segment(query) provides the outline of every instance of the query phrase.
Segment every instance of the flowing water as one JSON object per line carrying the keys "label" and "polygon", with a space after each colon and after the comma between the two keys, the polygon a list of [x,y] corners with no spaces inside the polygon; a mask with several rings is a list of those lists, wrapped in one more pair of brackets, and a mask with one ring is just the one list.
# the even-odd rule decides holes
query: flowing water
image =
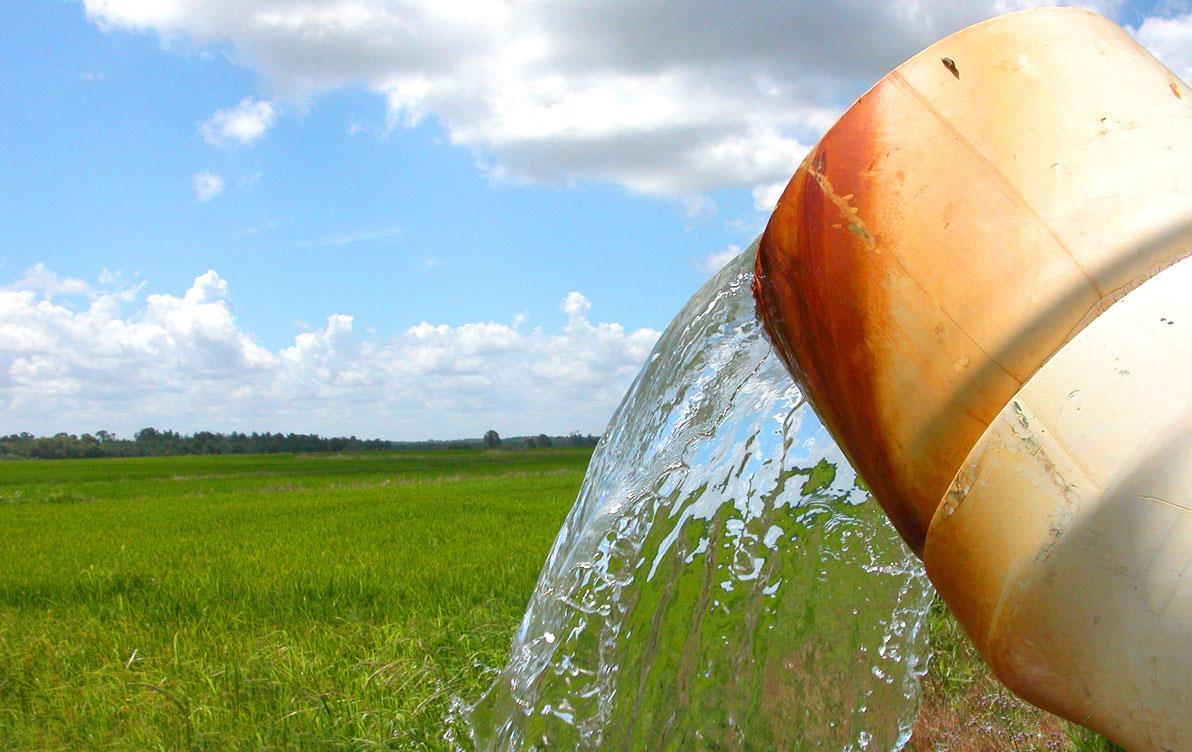
{"label": "flowing water", "polygon": [[892,750],[905,744],[917,711],[918,685],[927,657],[924,621],[932,592],[919,563],[904,546],[768,344],[757,318],[750,289],[755,246],[725,268],[692,298],[668,328],[620,406],[594,456],[578,498],[555,542],[512,646],[511,658],[489,691],[475,705],[457,709],[467,738],[454,740],[463,748],[481,750]]}

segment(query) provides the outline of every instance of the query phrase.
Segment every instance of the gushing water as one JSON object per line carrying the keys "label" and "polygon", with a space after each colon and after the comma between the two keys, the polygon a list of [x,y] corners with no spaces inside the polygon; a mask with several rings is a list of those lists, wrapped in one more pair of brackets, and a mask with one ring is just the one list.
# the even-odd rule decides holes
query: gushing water
{"label": "gushing water", "polygon": [[903,545],[769,346],[756,316],[750,290],[756,246],[725,268],[692,298],[668,328],[620,406],[591,462],[582,490],[554,545],[514,641],[510,660],[488,693],[470,708],[460,708],[468,738],[457,742],[481,750],[892,750],[905,744],[918,708],[918,678],[925,668],[927,649],[923,625],[932,592],[919,563]]}

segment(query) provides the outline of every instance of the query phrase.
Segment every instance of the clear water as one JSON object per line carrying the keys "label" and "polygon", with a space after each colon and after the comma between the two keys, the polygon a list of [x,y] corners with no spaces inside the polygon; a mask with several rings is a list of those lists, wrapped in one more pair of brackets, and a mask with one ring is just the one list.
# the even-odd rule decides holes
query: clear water
{"label": "clear water", "polygon": [[614,416],[542,573],[513,644],[509,663],[477,704],[458,708],[456,745],[476,750],[892,750],[905,744],[918,709],[918,680],[928,659],[924,623],[932,592],[920,565],[901,542],[775,355],[757,321],[750,287],[755,249],[750,248],[703,287],[672,322]]}

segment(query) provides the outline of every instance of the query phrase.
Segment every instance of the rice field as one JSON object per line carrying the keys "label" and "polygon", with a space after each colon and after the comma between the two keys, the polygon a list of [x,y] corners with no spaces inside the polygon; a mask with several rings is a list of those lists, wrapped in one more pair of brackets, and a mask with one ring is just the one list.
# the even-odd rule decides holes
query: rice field
{"label": "rice field", "polygon": [[444,452],[427,454],[193,457],[0,463],[0,749],[442,749],[442,720],[451,695],[475,696],[486,684],[484,667],[502,663],[510,638],[555,533],[577,492],[591,450],[555,450],[548,452]]}
{"label": "rice field", "polygon": [[[452,696],[475,698],[491,679],[491,667],[500,665],[547,551],[580,486],[591,450],[441,451],[424,454],[280,455],[0,462],[0,750],[447,749],[442,724]],[[945,610],[939,609],[931,624],[940,656],[932,666],[916,749],[1110,749],[1099,740],[998,692]]]}

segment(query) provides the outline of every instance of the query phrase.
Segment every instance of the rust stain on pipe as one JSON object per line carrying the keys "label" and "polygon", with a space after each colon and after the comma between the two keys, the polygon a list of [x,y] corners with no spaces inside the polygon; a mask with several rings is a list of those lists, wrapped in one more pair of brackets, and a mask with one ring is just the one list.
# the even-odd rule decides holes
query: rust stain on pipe
{"label": "rust stain on pipe", "polygon": [[[1192,349],[1149,322],[1174,309],[1192,321],[1192,259],[1192,192],[1192,113],[1182,84],[1116,25],[1085,10],[1038,8],[981,23],[939,42],[881,80],[846,112],[801,164],[781,197],[760,242],[754,287],[760,317],[779,354],[907,544],[924,558],[929,576],[1001,680],[1030,701],[1144,751],[1192,747],[1192,722],[1179,704],[1192,693],[1192,651],[1181,638],[1192,626],[1192,539],[1192,459]],[[1100,423],[1067,409],[1082,391],[1099,399]],[[1110,367],[1125,342],[1132,347],[1132,369]],[[1146,382],[1116,381],[1130,371],[1149,371]]]}
{"label": "rust stain on pipe", "polygon": [[[880,331],[871,326],[876,314],[887,305],[875,269],[880,239],[865,223],[873,208],[866,177],[878,159],[878,147],[867,135],[875,99],[867,98],[855,105],[856,116],[834,127],[832,140],[813,151],[799,169],[779,201],[760,243],[754,284],[761,317],[786,365],[816,398],[816,408],[834,435],[868,435],[881,425],[874,353]],[[886,498],[892,489],[888,479],[895,477],[890,455],[878,442],[846,447],[853,464],[866,468],[865,477],[879,498]],[[924,522],[900,507],[885,507],[898,530],[908,540],[921,538],[927,528]],[[840,196],[834,184],[852,196],[847,202]],[[830,352],[833,357],[816,357]]]}
{"label": "rust stain on pipe", "polygon": [[[1171,75],[1109,22],[1088,12],[1052,9],[1015,14],[979,25],[939,43],[891,73],[854,104],[811,152],[788,184],[761,239],[755,284],[760,314],[787,365],[804,380],[809,396],[910,546],[920,552],[934,511],[961,463],[996,415],[1032,374],[1120,288],[1134,284],[1173,258],[1184,233],[1147,245],[1129,214],[1148,204],[1145,196],[1123,197],[1107,179],[1135,147],[1117,150],[1104,123],[1130,123],[1138,97],[1111,97],[1091,113],[1100,65],[1122,80],[1121,69],[1166,83]],[[1176,192],[1141,213],[1159,215],[1153,227],[1168,228]],[[1161,130],[1170,142],[1172,125],[1143,122],[1129,137],[1133,145]],[[942,51],[967,64],[963,85],[939,62]],[[1064,33],[1068,41],[1023,51],[1022,38],[1036,39]],[[1070,175],[1054,157],[1083,151],[1081,171]],[[1112,152],[1117,164],[1097,172],[1086,165]],[[1145,177],[1153,194],[1163,195],[1163,181]],[[1169,180],[1173,169],[1145,167]],[[1066,88],[1064,73],[1084,83]],[[1128,243],[1138,250],[1128,256],[1118,250]]]}

